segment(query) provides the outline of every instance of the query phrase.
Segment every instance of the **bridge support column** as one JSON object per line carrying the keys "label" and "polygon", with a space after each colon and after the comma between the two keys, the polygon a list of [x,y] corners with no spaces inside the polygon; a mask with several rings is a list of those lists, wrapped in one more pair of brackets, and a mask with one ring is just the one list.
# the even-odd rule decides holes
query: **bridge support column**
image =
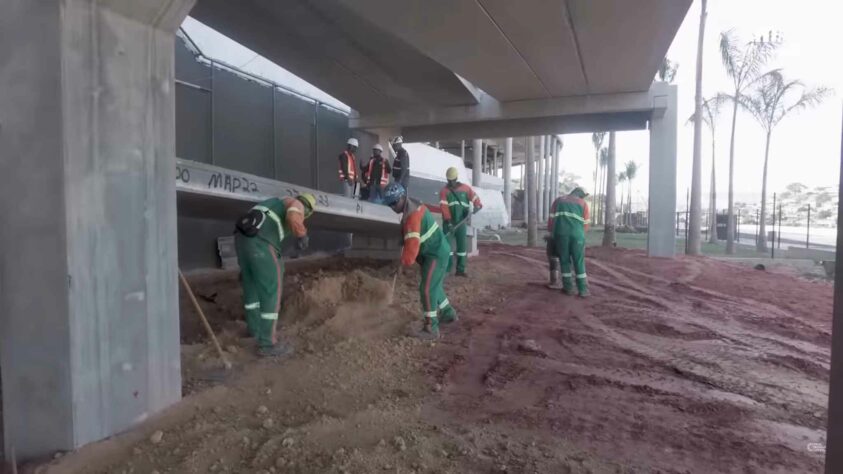
{"label": "bridge support column", "polygon": [[504,198],[505,207],[508,214],[508,225],[511,226],[512,222],[512,210],[511,206],[512,200],[512,179],[511,175],[513,142],[513,138],[510,137],[505,139],[505,145],[503,161]]}
{"label": "bridge support column", "polygon": [[0,359],[3,381],[4,448],[7,454],[13,446],[19,460],[69,450],[124,430],[181,398],[177,271],[174,49],[174,33],[192,7],[193,0],[120,0],[108,1],[7,1],[0,6],[0,25],[6,40],[0,43],[0,119],[3,147],[0,180],[0,212],[7,228],[0,235],[0,247],[8,250],[0,261]]}
{"label": "bridge support column", "polygon": [[665,94],[654,97],[655,108],[649,124],[650,136],[649,179],[649,200],[648,211],[649,227],[647,247],[649,256],[666,257],[673,257],[675,253],[676,185],[677,115],[677,90],[675,86],[665,88]]}
{"label": "bridge support column", "polygon": [[480,187],[482,179],[483,165],[483,145],[482,140],[476,139],[473,142],[472,151],[473,155],[472,166],[472,186],[476,187]]}

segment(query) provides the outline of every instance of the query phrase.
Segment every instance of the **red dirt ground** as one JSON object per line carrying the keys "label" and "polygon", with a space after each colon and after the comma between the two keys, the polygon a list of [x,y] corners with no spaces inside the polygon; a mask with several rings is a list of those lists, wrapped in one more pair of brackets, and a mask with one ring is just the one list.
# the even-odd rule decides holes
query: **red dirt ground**
{"label": "red dirt ground", "polygon": [[[376,280],[389,281],[390,269],[366,267],[356,274],[340,267],[288,277],[285,287],[291,301],[282,331],[299,349],[294,357],[280,361],[254,361],[249,340],[241,338],[235,278],[193,278],[195,286],[238,366],[235,374],[216,378],[208,376],[217,362],[206,343],[186,345],[183,361],[187,391],[194,395],[132,432],[67,455],[41,469],[45,472],[171,473],[208,472],[348,472],[727,473],[821,473],[823,456],[811,447],[824,444],[832,298],[832,285],[703,258],[647,259],[642,252],[617,249],[589,249],[587,262],[593,297],[583,300],[544,288],[547,272],[543,249],[488,244],[469,264],[470,279],[449,278],[446,290],[460,313],[460,322],[444,328],[442,341],[432,345],[404,337],[409,322],[417,319],[416,271],[406,270],[399,279],[395,303],[387,307],[372,303],[383,296]],[[161,429],[163,440],[154,444],[148,437]],[[196,331],[187,330],[187,342],[196,342]],[[183,307],[182,318],[194,317]]]}

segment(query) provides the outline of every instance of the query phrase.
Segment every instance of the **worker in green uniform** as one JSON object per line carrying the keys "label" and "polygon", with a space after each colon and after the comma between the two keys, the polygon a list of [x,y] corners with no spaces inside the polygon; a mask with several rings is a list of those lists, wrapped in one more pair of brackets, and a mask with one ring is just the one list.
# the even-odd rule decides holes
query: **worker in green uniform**
{"label": "worker in green uniform", "polygon": [[589,209],[585,199],[589,195],[580,187],[576,187],[568,195],[557,198],[550,207],[548,221],[548,230],[560,262],[563,292],[567,294],[575,294],[573,280],[576,279],[576,288],[580,297],[585,297],[589,295],[585,262],[585,233],[588,229]]}
{"label": "worker in green uniform", "polygon": [[450,323],[457,320],[457,313],[448,300],[443,286],[450,254],[450,247],[445,235],[426,206],[409,199],[403,186],[398,183],[391,183],[385,188],[383,196],[385,204],[389,206],[397,213],[402,213],[401,226],[404,244],[400,262],[407,267],[417,262],[421,265],[420,298],[424,315],[422,331],[416,337],[427,340],[439,339],[439,322]]}
{"label": "worker in green uniform", "polygon": [[235,235],[235,246],[240,268],[243,299],[249,333],[256,338],[258,345],[258,355],[266,357],[282,356],[292,352],[292,348],[277,341],[276,334],[277,321],[281,303],[284,268],[281,256],[282,242],[290,235],[295,236],[297,249],[302,250],[308,248],[308,238],[304,220],[312,214],[316,206],[315,197],[307,192],[296,197],[272,198],[259,203],[237,221]]}
{"label": "worker in green uniform", "polygon": [[[482,203],[471,187],[458,181],[458,170],[454,167],[449,167],[446,172],[447,184],[440,191],[440,206],[443,222],[443,229],[446,234],[450,234],[452,229],[456,245],[456,276],[467,276],[466,270],[467,250],[467,224],[463,223],[458,227],[454,227],[468,217],[471,209],[476,214],[482,207]],[[449,261],[447,272],[451,271],[454,259],[452,257]]]}

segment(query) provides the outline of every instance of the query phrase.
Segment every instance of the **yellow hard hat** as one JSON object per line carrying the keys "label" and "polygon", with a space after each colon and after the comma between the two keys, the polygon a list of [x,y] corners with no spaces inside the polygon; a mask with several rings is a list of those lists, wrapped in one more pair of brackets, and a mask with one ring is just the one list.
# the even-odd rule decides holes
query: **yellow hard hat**
{"label": "yellow hard hat", "polygon": [[316,199],[314,195],[310,193],[303,193],[298,196],[298,200],[304,204],[305,204],[305,217],[309,217],[312,214],[316,207]]}
{"label": "yellow hard hat", "polygon": [[446,172],[446,178],[449,180],[454,180],[458,179],[459,175],[458,171],[456,167],[449,167]]}

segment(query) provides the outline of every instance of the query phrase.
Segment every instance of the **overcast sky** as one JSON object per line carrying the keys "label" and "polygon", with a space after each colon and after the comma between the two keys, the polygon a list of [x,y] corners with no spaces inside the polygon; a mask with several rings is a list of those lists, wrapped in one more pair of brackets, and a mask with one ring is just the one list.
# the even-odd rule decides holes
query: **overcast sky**
{"label": "overcast sky", "polygon": [[[784,44],[769,64],[769,68],[783,68],[787,77],[800,79],[810,86],[822,85],[835,89],[835,94],[819,107],[794,114],[785,120],[774,132],[770,158],[769,181],[770,192],[783,189],[789,183],[798,182],[811,186],[837,186],[839,173],[843,87],[843,38],[839,33],[843,16],[843,0],[709,0],[709,13],[706,28],[704,63],[704,98],[730,89],[730,82],[721,64],[718,45],[720,32],[733,28],[745,41],[773,30],[782,32]],[[695,0],[668,53],[668,57],[680,65],[675,82],[679,87],[678,194],[679,208],[684,208],[685,194],[690,184],[693,141],[693,127],[684,123],[693,111],[694,81],[700,1]],[[226,40],[192,19],[187,19],[184,27],[205,53],[290,86],[307,95],[344,108],[342,103],[250,51]],[[764,143],[764,133],[748,113],[738,113],[735,170],[736,201],[757,202],[760,198]],[[647,131],[618,133],[618,168],[631,159],[639,164],[639,175],[633,187],[634,201],[637,207],[646,206],[649,140]],[[589,189],[593,187],[594,153],[590,134],[566,136],[562,168],[581,177],[581,182]],[[726,207],[730,116],[728,111],[721,114],[717,132],[717,175],[718,207]],[[703,192],[708,194],[711,166],[711,137],[706,129],[703,138]]]}
{"label": "overcast sky", "polygon": [[[839,33],[843,16],[843,0],[709,0],[704,55],[703,97],[710,97],[721,91],[728,91],[731,83],[723,69],[719,53],[719,32],[734,28],[744,40],[772,31],[781,30],[785,43],[769,64],[770,68],[782,67],[787,77],[800,79],[810,86],[824,85],[835,89],[835,94],[819,107],[791,115],[774,131],[769,166],[768,187],[770,194],[792,182],[800,182],[809,186],[837,186],[840,166],[841,120],[843,113],[843,37]],[[686,189],[690,186],[693,148],[693,125],[684,125],[694,108],[695,68],[700,2],[695,0],[668,53],[668,58],[681,64],[675,82],[679,87],[678,200],[684,210]],[[735,158],[735,192],[737,201],[760,202],[762,168],[765,142],[762,130],[749,114],[739,112]],[[633,187],[634,201],[640,206],[646,206],[648,162],[648,132],[626,132],[618,134],[618,165],[632,159],[641,165],[640,178]],[[731,110],[726,110],[717,124],[717,186],[719,207],[726,207]],[[591,182],[594,156],[590,135],[568,136],[565,157],[569,170]],[[711,139],[708,130],[704,128],[703,145],[703,192],[708,194],[711,168]],[[591,160],[579,160],[587,155]]]}

